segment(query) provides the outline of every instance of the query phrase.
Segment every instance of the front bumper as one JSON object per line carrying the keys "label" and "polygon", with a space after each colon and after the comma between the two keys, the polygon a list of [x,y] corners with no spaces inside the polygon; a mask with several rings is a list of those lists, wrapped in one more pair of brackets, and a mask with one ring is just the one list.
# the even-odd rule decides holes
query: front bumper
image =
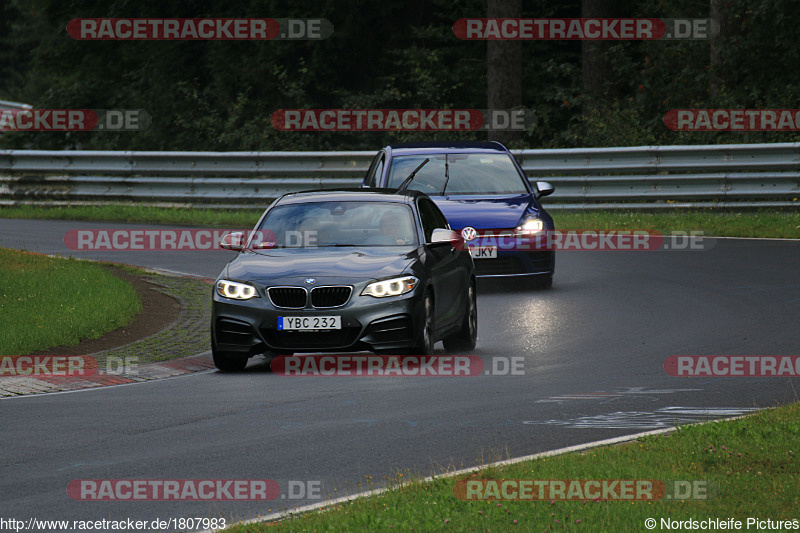
{"label": "front bumper", "polygon": [[[212,305],[212,337],[215,348],[220,351],[241,354],[250,356],[267,351],[286,352],[315,352],[377,350],[394,350],[410,348],[417,337],[415,316],[419,316],[422,311],[422,300],[420,287],[405,295],[380,299],[369,296],[360,296],[360,288],[356,287],[349,301],[342,307],[319,309],[308,307],[301,309],[278,308],[271,303],[263,288],[259,288],[259,297],[244,301],[232,300],[219,296],[215,290]],[[328,316],[341,315],[341,330],[287,331],[278,330],[278,316]]]}
{"label": "front bumper", "polygon": [[555,252],[551,251],[531,252],[508,252],[498,250],[497,259],[474,259],[477,277],[522,276],[540,276],[553,275],[555,264]]}
{"label": "front bumper", "polygon": [[[482,236],[466,244],[479,247],[492,246],[497,247],[497,257],[489,259],[473,259],[478,277],[520,276],[553,276],[555,265],[555,251],[547,248],[541,239],[519,239],[511,237],[498,235],[496,236]],[[512,234],[514,230],[504,230],[504,233]]]}

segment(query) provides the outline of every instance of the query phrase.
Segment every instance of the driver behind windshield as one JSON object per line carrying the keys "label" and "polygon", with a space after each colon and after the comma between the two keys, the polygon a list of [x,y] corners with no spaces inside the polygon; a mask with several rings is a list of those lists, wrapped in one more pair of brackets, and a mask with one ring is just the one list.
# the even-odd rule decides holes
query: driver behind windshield
{"label": "driver behind windshield", "polygon": [[412,229],[408,224],[408,218],[395,213],[390,212],[385,214],[380,218],[379,229],[379,234],[371,237],[364,244],[381,245],[406,245],[412,243]]}

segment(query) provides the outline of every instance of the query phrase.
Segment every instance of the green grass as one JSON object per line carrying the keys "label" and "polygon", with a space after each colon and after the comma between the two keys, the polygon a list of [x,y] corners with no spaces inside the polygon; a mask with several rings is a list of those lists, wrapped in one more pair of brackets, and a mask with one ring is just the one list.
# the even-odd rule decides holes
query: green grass
{"label": "green grass", "polygon": [[[387,483],[394,488],[380,495],[337,505],[329,510],[306,513],[272,524],[237,525],[226,530],[233,533],[287,531],[559,531],[646,531],[643,521],[647,518],[679,520],[734,517],[744,522],[749,517],[777,520],[799,518],[800,507],[800,403],[761,412],[742,419],[683,427],[673,434],[647,437],[627,444],[538,459],[500,468],[487,468],[474,474],[462,475],[458,479],[600,480],[604,479],[673,480],[705,481],[717,493],[705,500],[603,501],[466,501],[456,498],[453,491],[456,478],[438,478],[432,482],[415,481],[405,486],[397,485],[410,474],[399,473]],[[374,489],[373,481],[366,477],[363,489]],[[342,495],[335,492],[325,496],[331,499]]]}
{"label": "green grass", "polygon": [[[705,209],[677,209],[670,211],[649,212],[643,211],[551,210],[557,228],[564,230],[571,229],[641,229],[668,233],[674,231],[701,231],[706,235],[737,237],[800,238],[800,209],[783,211],[767,209],[736,211],[709,208]],[[107,221],[206,226],[236,229],[253,228],[264,209],[215,209],[163,208],[128,205],[116,206],[37,207],[33,206],[0,207],[0,218],[56,219],[94,221]]]}
{"label": "green grass", "polygon": [[86,338],[97,338],[107,332],[130,323],[142,307],[135,290],[130,284],[114,276],[99,265],[73,259],[61,259],[0,248],[0,355],[23,355],[55,346],[75,344]]}
{"label": "green grass", "polygon": [[48,219],[92,221],[108,221],[140,223],[188,225],[220,227],[229,227],[233,229],[252,229],[269,202],[265,202],[264,208],[244,209],[163,208],[142,206],[132,204],[113,206],[40,207],[34,206],[0,207],[0,218]]}
{"label": "green grass", "polygon": [[573,229],[637,229],[657,231],[664,234],[674,231],[702,231],[704,235],[742,237],[800,238],[800,204],[797,210],[783,211],[762,209],[753,211],[737,211],[708,209],[698,210],[678,210],[665,212],[617,211],[595,211],[591,210],[573,211],[551,211],[557,228],[562,230]]}

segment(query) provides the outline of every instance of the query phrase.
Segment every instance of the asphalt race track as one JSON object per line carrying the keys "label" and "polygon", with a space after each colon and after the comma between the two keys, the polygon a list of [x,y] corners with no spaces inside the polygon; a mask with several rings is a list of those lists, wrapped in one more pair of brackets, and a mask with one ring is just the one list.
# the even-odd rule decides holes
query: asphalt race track
{"label": "asphalt race track", "polygon": [[[423,475],[691,421],[723,417],[797,400],[798,378],[678,378],[667,375],[662,364],[671,355],[800,355],[800,241],[718,239],[708,251],[604,252],[559,252],[554,289],[528,292],[496,283],[479,283],[479,338],[477,351],[488,368],[515,357],[524,358],[524,375],[509,376],[388,378],[284,377],[270,373],[262,358],[253,360],[243,374],[208,372],[134,385],[0,400],[2,467],[0,487],[4,517],[58,519],[146,519],[197,516],[244,519],[319,500],[277,500],[269,505],[253,502],[87,502],[70,500],[65,487],[75,479],[275,479],[285,493],[289,481],[321,481],[322,497],[336,497],[379,486],[399,472]],[[0,246],[57,254],[69,254],[62,240],[67,230],[78,228],[126,228],[155,226],[59,221],[0,220]],[[232,252],[119,252],[74,252],[81,256],[215,277]]]}

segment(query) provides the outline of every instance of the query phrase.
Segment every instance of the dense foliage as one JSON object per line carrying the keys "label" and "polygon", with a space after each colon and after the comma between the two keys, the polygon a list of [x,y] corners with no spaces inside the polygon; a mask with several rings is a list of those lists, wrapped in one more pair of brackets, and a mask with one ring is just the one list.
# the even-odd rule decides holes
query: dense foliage
{"label": "dense foliage", "polygon": [[[0,99],[30,103],[39,108],[146,109],[153,117],[152,127],[142,132],[7,133],[0,135],[0,146],[7,148],[173,150],[288,150],[373,149],[394,140],[453,138],[452,133],[324,133],[276,131],[270,124],[271,112],[283,108],[486,108],[486,41],[460,41],[451,30],[456,18],[486,16],[484,0],[413,0],[408,2],[235,0],[6,0],[0,18]],[[554,147],[795,141],[798,133],[675,133],[663,125],[665,111],[676,108],[796,108],[800,89],[800,44],[796,38],[800,4],[789,0],[646,0],[613,2],[615,16],[707,18],[714,2],[724,11],[723,39],[718,43],[718,58],[712,62],[710,40],[613,42],[602,51],[609,66],[608,87],[597,106],[585,106],[581,69],[582,45],[576,41],[529,41],[523,43],[523,107],[537,110],[539,124],[515,143],[520,147]],[[323,41],[210,42],[162,41],[75,41],[66,34],[66,23],[80,17],[317,17],[332,21],[335,34]],[[524,17],[581,17],[580,1],[529,0],[522,4]],[[459,138],[486,138],[486,133],[456,133]]]}

